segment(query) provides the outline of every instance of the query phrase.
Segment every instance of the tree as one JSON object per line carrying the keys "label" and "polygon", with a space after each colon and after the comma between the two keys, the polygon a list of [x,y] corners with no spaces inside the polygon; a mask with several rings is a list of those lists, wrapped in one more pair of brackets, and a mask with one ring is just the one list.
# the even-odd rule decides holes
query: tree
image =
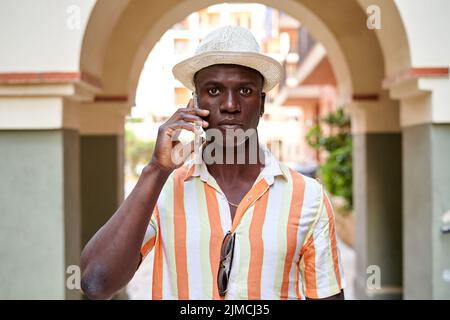
{"label": "tree", "polygon": [[140,139],[135,135],[133,131],[126,129],[125,134],[125,161],[127,166],[129,170],[136,179],[139,175],[138,168],[142,165],[146,165],[150,161],[155,145],[155,141],[145,141]]}
{"label": "tree", "polygon": [[[350,117],[344,113],[343,108],[340,108],[336,111],[330,113],[319,119],[318,123],[309,130],[306,136],[307,143],[315,149],[326,153],[326,159],[320,166],[318,173],[326,189],[333,195],[344,198],[346,209],[351,210],[353,206],[352,189],[352,147],[351,124]],[[327,134],[323,132],[323,127],[328,127]]]}

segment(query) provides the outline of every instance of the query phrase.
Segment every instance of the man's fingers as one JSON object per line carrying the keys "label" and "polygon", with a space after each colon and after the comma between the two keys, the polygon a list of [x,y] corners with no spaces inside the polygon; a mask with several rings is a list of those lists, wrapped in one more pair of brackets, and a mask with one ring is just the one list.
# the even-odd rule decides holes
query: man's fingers
{"label": "man's fingers", "polygon": [[178,121],[176,122],[171,124],[167,126],[166,133],[171,139],[173,141],[179,141],[179,136],[180,134],[182,129],[183,129],[194,132],[195,134],[195,126],[192,124],[188,122],[182,121]]}
{"label": "man's fingers", "polygon": [[179,114],[188,113],[188,114],[192,114],[200,116],[206,116],[209,114],[209,110],[196,108],[181,108],[177,110],[178,115]]}
{"label": "man's fingers", "polygon": [[181,132],[181,129],[174,129],[171,138],[172,141],[179,141],[179,136]]}
{"label": "man's fingers", "polygon": [[202,127],[206,127],[209,125],[207,121],[205,121],[200,117],[196,115],[188,114],[181,114],[181,119],[187,122],[191,122],[201,124]]}
{"label": "man's fingers", "polygon": [[174,137],[174,134],[177,133],[177,138],[179,134],[178,132],[175,132],[179,130],[179,129],[183,129],[194,132],[195,134],[195,127],[192,123],[184,121],[180,120],[182,121],[178,121],[170,125],[169,126],[169,130],[170,128],[173,133],[172,132],[172,137]]}

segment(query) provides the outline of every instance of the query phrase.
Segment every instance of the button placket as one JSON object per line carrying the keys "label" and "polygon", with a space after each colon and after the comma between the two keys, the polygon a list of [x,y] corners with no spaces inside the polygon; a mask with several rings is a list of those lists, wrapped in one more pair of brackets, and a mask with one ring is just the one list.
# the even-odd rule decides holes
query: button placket
{"label": "button placket", "polygon": [[262,179],[254,186],[246,197],[246,201],[245,202],[241,202],[238,208],[237,208],[235,217],[232,225],[232,229],[237,230],[240,224],[240,222],[242,218],[245,214],[249,207],[269,189],[269,185],[268,185],[266,180]]}

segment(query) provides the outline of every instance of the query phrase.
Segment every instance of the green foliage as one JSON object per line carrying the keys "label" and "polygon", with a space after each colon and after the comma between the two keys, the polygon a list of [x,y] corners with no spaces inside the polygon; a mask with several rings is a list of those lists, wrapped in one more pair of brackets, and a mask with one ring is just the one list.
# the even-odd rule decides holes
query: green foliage
{"label": "green foliage", "polygon": [[[311,128],[306,135],[306,139],[309,145],[315,149],[321,151],[325,151],[327,155],[325,161],[320,165],[319,174],[322,182],[327,190],[333,195],[343,197],[345,200],[347,209],[351,209],[353,205],[352,190],[352,138],[350,130],[350,118],[344,113],[343,108],[339,108],[337,111],[330,113],[319,119],[319,123]],[[328,127],[327,133],[325,135],[323,128]]]}
{"label": "green foliage", "polygon": [[146,165],[150,161],[155,145],[155,141],[144,141],[140,139],[130,130],[126,128],[125,135],[125,159],[126,165],[135,178],[138,178],[139,172],[138,174],[139,166]]}

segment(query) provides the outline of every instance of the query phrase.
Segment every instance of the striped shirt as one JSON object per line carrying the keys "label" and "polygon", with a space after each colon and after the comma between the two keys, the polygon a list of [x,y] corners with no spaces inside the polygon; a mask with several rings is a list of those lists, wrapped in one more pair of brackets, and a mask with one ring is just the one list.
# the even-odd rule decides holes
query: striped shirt
{"label": "striped shirt", "polygon": [[295,172],[276,160],[270,151],[263,147],[265,158],[265,164],[254,184],[238,206],[233,223],[226,197],[204,163],[198,164],[191,162],[176,170],[170,175],[160,194],[142,244],[141,254],[144,258],[153,248],[154,256],[152,291],[152,299],[223,299],[219,295],[216,281],[219,266],[221,245],[224,235],[230,230],[236,233],[234,253],[227,294],[224,299],[289,299],[322,298],[337,294],[344,286],[343,273],[336,239],[334,215],[329,199],[320,184],[315,180]]}

